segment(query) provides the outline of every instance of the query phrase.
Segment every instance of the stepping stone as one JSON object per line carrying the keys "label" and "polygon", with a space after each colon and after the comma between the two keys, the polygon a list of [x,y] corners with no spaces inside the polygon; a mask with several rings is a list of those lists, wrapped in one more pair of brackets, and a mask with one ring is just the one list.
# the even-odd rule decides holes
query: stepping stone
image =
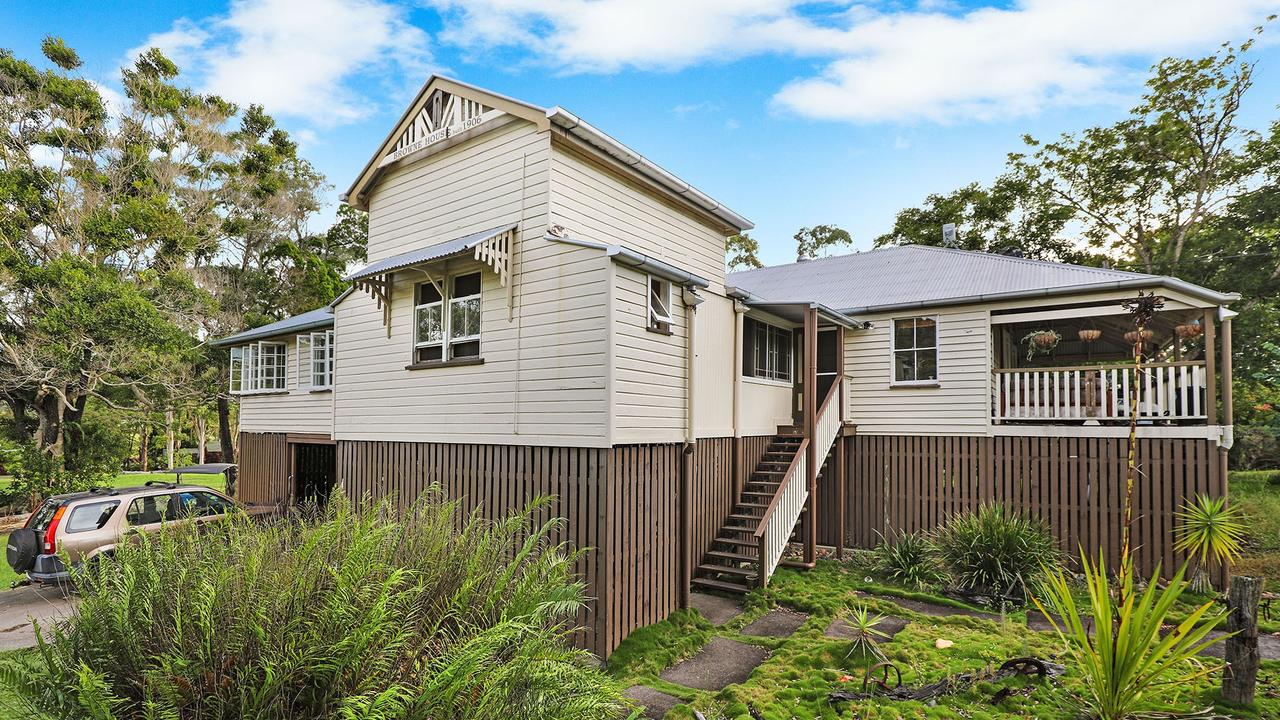
{"label": "stepping stone", "polygon": [[670,709],[683,703],[680,699],[643,685],[635,685],[624,691],[624,696],[635,701],[644,708],[642,717],[660,720],[665,716]]}
{"label": "stepping stone", "polygon": [[[1027,627],[1032,630],[1040,632],[1054,632],[1055,630],[1047,617],[1037,610],[1029,610],[1027,614]],[[1085,616],[1085,629],[1091,631],[1092,629],[1092,618]],[[1057,615],[1053,618],[1058,621],[1061,627],[1062,621]]]}
{"label": "stepping stone", "polygon": [[809,615],[784,609],[775,609],[757,619],[742,629],[740,634],[753,636],[781,638],[789,636],[793,633],[807,621]]}
{"label": "stepping stone", "polygon": [[691,592],[690,597],[690,606],[695,609],[714,625],[721,626],[729,622],[741,614],[743,610],[741,602],[726,597],[696,592]]}
{"label": "stepping stone", "polygon": [[717,691],[729,685],[745,681],[751,674],[768,656],[768,651],[763,648],[714,636],[696,655],[679,663],[660,674],[661,679],[684,686],[709,691]]}
{"label": "stepping stone", "polygon": [[[885,637],[873,635],[873,639],[877,642],[887,642],[908,626],[910,622],[904,619],[891,616],[884,616],[874,629],[879,632],[883,633]],[[824,631],[824,636],[831,639],[846,640],[852,640],[856,635],[856,630],[847,620],[836,619]]]}
{"label": "stepping stone", "polygon": [[939,617],[956,616],[964,616],[990,619],[998,617],[996,614],[962,608],[916,600],[890,596],[878,596],[882,599],[889,601],[902,607],[922,614]]}

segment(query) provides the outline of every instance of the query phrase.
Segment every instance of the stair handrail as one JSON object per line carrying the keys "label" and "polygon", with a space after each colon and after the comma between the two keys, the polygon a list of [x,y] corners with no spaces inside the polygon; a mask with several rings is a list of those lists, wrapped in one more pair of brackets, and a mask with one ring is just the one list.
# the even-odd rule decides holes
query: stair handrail
{"label": "stair handrail", "polygon": [[[809,438],[803,438],[778,487],[765,510],[753,534],[757,544],[759,553],[758,558],[760,568],[758,578],[761,588],[766,585],[776,566],[786,545],[785,540],[776,548],[769,548],[768,533],[776,509],[797,477],[804,475],[806,453],[809,443]],[[807,489],[804,485],[805,477],[800,477],[800,488],[807,498]],[[787,534],[794,525],[800,513],[797,509],[796,518],[791,518]]]}
{"label": "stair handrail", "polygon": [[[839,396],[842,390],[843,377],[837,377],[835,382],[833,383],[815,416],[813,435],[817,457],[825,457],[832,444],[838,436],[840,427],[843,419],[840,415],[840,408],[836,409],[834,418],[827,415],[831,405]],[[823,431],[823,436],[819,437],[819,431]]]}

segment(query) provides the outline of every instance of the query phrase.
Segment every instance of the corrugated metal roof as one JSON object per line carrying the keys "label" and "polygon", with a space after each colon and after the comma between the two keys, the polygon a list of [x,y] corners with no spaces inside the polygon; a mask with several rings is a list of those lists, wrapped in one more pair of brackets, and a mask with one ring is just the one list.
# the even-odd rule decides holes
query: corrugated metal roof
{"label": "corrugated metal roof", "polygon": [[516,228],[515,224],[504,226],[474,233],[438,244],[413,250],[375,262],[343,279],[349,282],[384,274],[391,271],[434,260],[473,249],[478,245],[498,235]]}
{"label": "corrugated metal roof", "polygon": [[1215,303],[1226,303],[1238,298],[1167,277],[937,247],[908,245],[880,248],[874,250],[728,274],[726,284],[769,302],[816,302],[850,313],[891,308],[977,302],[1007,297],[1059,294],[1075,290],[1162,286],[1174,288]]}
{"label": "corrugated metal roof", "polygon": [[217,347],[225,346],[313,329],[332,326],[334,322],[334,316],[331,307],[327,306],[309,311],[265,325],[211,341],[211,345]]}

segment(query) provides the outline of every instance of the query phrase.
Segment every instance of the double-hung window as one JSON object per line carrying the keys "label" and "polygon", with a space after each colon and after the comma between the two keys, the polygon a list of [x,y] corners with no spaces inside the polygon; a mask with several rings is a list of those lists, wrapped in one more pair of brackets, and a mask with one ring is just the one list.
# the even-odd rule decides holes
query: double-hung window
{"label": "double-hung window", "polygon": [[648,329],[655,332],[670,333],[672,324],[671,305],[672,286],[670,282],[655,276],[648,276]]}
{"label": "double-hung window", "polygon": [[938,379],[937,354],[937,319],[932,317],[894,319],[892,339],[893,383],[901,385],[920,384],[935,384]]}
{"label": "double-hung window", "polygon": [[793,335],[791,331],[751,318],[744,318],[743,369],[743,376],[782,382],[792,382],[793,351]]}
{"label": "double-hung window", "polygon": [[[414,343],[416,363],[428,363],[480,357],[481,313],[481,274],[476,272],[450,277],[441,287],[432,282],[418,284],[415,308]],[[445,290],[447,296],[441,296],[440,288]]]}
{"label": "double-hung window", "polygon": [[231,349],[230,389],[231,393],[244,393],[281,391],[286,389],[286,374],[287,356],[285,343],[264,341]]}
{"label": "double-hung window", "polygon": [[333,384],[334,362],[334,334],[332,330],[297,335],[297,374],[299,387],[310,387],[317,390],[331,388]]}

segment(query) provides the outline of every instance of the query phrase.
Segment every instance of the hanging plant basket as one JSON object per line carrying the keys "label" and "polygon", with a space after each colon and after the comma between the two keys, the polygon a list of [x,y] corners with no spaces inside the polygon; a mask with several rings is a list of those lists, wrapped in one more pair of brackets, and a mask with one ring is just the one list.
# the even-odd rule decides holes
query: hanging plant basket
{"label": "hanging plant basket", "polygon": [[1146,329],[1139,331],[1130,331],[1124,334],[1125,340],[1130,344],[1136,344],[1140,342],[1145,343],[1150,341],[1154,336],[1154,332],[1151,330]]}
{"label": "hanging plant basket", "polygon": [[1028,360],[1030,360],[1037,354],[1048,354],[1056,348],[1061,340],[1061,335],[1053,330],[1037,330],[1027,334],[1022,338],[1021,342],[1027,344],[1028,348]]}
{"label": "hanging plant basket", "polygon": [[1180,339],[1187,340],[1193,339],[1203,334],[1204,330],[1203,326],[1198,322],[1194,323],[1188,323],[1175,326],[1175,333]]}
{"label": "hanging plant basket", "polygon": [[1100,339],[1102,335],[1102,331],[1097,329],[1082,329],[1078,331],[1078,336],[1081,341],[1087,343],[1093,343]]}

